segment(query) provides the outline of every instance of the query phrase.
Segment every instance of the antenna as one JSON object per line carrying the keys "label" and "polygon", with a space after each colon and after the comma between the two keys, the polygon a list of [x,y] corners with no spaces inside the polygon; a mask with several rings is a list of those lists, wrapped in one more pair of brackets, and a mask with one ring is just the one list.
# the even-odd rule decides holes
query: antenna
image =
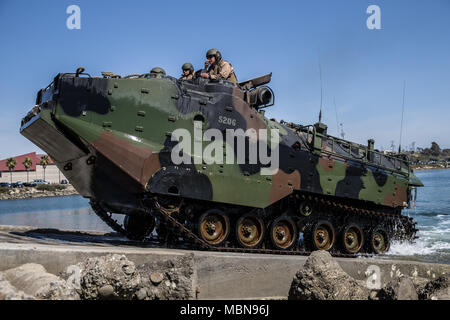
{"label": "antenna", "polygon": [[402,134],[403,122],[404,112],[405,98],[406,80],[404,80],[403,94],[402,111],[401,122],[400,135],[399,144],[398,153],[402,152],[401,151],[401,146]]}
{"label": "antenna", "polygon": [[336,106],[335,97],[333,98],[335,111],[336,117],[337,129],[336,127],[338,137],[339,135],[339,126],[338,115]]}
{"label": "antenna", "polygon": [[322,71],[320,59],[320,48],[318,51],[318,62],[319,66],[320,84],[321,93],[320,104],[319,120],[319,124],[321,122],[322,114],[322,109],[323,93],[322,76]]}
{"label": "antenna", "polygon": [[346,140],[345,139],[345,134],[343,129],[343,125],[344,124],[340,123],[341,131],[340,136],[341,134],[342,139]]}
{"label": "antenna", "polygon": [[[342,139],[345,139],[345,134],[343,128],[343,123],[339,123],[338,118],[337,108],[336,106],[335,97],[333,98],[335,110],[336,116],[337,128],[338,136],[340,135]],[[339,131],[340,128],[340,133]]]}

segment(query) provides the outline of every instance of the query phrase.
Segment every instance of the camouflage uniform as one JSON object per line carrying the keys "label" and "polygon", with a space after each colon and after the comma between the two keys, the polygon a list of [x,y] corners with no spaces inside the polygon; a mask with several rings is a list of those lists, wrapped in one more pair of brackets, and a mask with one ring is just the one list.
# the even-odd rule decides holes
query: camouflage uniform
{"label": "camouflage uniform", "polygon": [[[190,80],[194,78],[194,68],[192,64],[188,62],[186,63],[184,63],[182,67],[183,74],[182,75],[179,80]],[[184,72],[188,70],[189,70],[190,74],[186,76],[184,73]]]}
{"label": "camouflage uniform", "polygon": [[236,83],[238,82],[234,72],[234,69],[230,63],[224,60],[220,60],[217,64],[217,62],[210,66],[209,67],[207,71],[210,77],[210,79],[223,79],[231,82]]}
{"label": "camouflage uniform", "polygon": [[194,75],[193,77],[193,74],[190,74],[186,76],[183,75],[180,79],[181,80],[189,80],[193,79]]}

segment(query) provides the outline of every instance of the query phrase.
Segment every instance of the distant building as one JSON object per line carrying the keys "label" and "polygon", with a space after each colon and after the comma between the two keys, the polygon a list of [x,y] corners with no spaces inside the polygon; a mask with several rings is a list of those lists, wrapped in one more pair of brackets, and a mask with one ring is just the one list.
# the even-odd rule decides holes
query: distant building
{"label": "distant building", "polygon": [[[36,154],[35,152],[29,153],[13,157],[16,161],[16,165],[12,172],[12,182],[16,182],[19,181],[23,182],[27,182],[27,173],[26,169],[23,164],[24,160],[28,157],[32,160],[32,165],[29,170],[28,174],[30,182],[36,179],[44,179],[44,171],[43,167],[39,164],[42,154]],[[61,179],[66,179],[49,156],[49,163],[45,170],[45,180],[54,183],[59,183]],[[0,182],[10,182],[10,171],[6,164],[7,160],[8,159],[0,160]]]}

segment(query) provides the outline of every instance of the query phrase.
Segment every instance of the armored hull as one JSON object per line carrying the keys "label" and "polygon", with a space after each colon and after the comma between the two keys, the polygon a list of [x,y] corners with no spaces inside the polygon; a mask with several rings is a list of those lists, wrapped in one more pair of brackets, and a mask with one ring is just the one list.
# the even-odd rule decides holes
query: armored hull
{"label": "armored hull", "polygon": [[[114,229],[133,239],[144,240],[156,232],[159,241],[174,243],[182,241],[210,249],[282,252],[305,252],[318,249],[328,250],[335,254],[355,254],[361,252],[384,253],[392,239],[412,240],[417,230],[413,221],[401,214],[402,209],[412,204],[411,191],[422,185],[410,169],[407,157],[400,155],[386,155],[373,149],[373,140],[364,146],[328,135],[326,125],[322,123],[304,126],[266,118],[263,109],[275,102],[272,90],[264,85],[270,81],[271,74],[238,84],[225,81],[212,81],[200,78],[181,82],[169,76],[153,77],[146,75],[127,77],[106,75],[102,78],[78,74],[59,74],[48,87],[39,91],[35,107],[22,121],[21,133],[47,152],[80,194],[90,199],[94,211]],[[112,213],[125,214],[124,224],[120,225],[112,219]]]}

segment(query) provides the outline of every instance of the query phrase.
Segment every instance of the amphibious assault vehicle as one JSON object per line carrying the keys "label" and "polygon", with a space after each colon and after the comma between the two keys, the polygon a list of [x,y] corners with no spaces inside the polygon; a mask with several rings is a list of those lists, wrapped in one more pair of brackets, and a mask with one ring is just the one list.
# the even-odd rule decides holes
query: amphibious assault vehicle
{"label": "amphibious assault vehicle", "polygon": [[[264,109],[274,104],[274,92],[266,85],[272,79],[270,74],[237,84],[225,81],[197,78],[183,82],[170,76],[146,74],[125,76],[104,72],[101,77],[93,77],[80,68],[74,73],[59,73],[50,85],[38,92],[35,107],[22,120],[21,133],[49,155],[79,193],[89,199],[93,209],[109,226],[133,240],[149,240],[213,250],[294,254],[308,253],[313,250],[328,250],[335,255],[354,255],[358,253],[385,253],[393,239],[412,241],[417,231],[413,219],[403,215],[401,210],[414,204],[414,192],[423,183],[414,175],[405,154],[385,154],[374,149],[374,140],[362,145],[328,135],[326,124],[319,122],[308,126],[267,119]],[[121,223],[114,218],[116,214],[126,215]]]}

